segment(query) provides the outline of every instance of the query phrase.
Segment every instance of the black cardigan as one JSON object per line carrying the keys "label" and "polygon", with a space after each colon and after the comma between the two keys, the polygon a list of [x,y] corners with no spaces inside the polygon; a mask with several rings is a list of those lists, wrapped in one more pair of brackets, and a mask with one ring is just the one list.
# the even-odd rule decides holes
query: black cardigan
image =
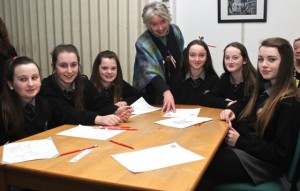
{"label": "black cardigan", "polygon": [[112,114],[119,108],[113,104],[109,99],[105,97],[100,95],[100,94],[89,80],[84,76],[82,76],[84,87],[84,99],[85,111],[76,111],[75,108],[74,94],[70,100],[64,95],[63,91],[56,82],[54,74],[42,80],[42,84],[41,93],[44,97],[48,99],[49,103],[54,107],[55,123],[56,126],[67,124],[75,124],[90,125],[94,125],[94,122],[97,115],[105,115]]}
{"label": "black cardigan", "polygon": [[[252,136],[254,135],[255,123],[257,120],[257,114],[259,113],[259,109],[261,108],[268,96],[267,94],[261,94],[258,98],[257,102],[254,108],[251,116],[239,122],[235,123],[233,127],[240,133],[240,137],[238,139],[236,143],[236,148],[243,150],[249,154],[261,160],[274,165],[283,173],[290,165],[294,154],[300,126],[300,103],[293,97],[285,98],[278,102],[275,109],[275,112],[270,121],[268,125],[262,138],[258,138],[257,136]],[[245,98],[230,106],[230,109],[234,112],[237,117],[241,110],[247,103],[248,99]]]}
{"label": "black cardigan", "polygon": [[238,100],[243,98],[244,97],[244,93],[243,91],[244,87],[244,83],[243,82],[238,85],[235,85],[230,82],[230,74],[228,73],[223,73],[220,78],[214,85],[212,89],[205,95],[205,99],[206,101],[203,106],[218,108],[226,108],[229,101],[225,101],[226,98],[228,98],[234,101],[234,100]]}
{"label": "black cardigan", "polygon": [[211,90],[211,89],[216,82],[219,78],[216,74],[210,74],[206,73],[205,76],[204,80],[200,79],[201,80],[200,84],[196,87],[193,86],[191,81],[193,80],[191,78],[185,79],[185,75],[178,75],[172,80],[171,85],[171,90],[175,100],[176,105],[177,104],[198,105],[205,105],[206,99],[205,101],[204,95]]}
{"label": "black cardigan", "polygon": [[[128,105],[130,105],[140,98],[141,97],[141,93],[136,89],[130,85],[130,84],[123,80],[122,83],[122,87],[121,100],[118,101],[123,101],[127,102]],[[99,93],[106,97],[108,97],[113,103],[114,101],[114,86],[111,86],[110,88],[106,90],[103,90]]]}
{"label": "black cardigan", "polygon": [[[9,135],[7,132],[4,128],[3,123],[2,115],[0,115],[0,145],[2,145],[8,141],[11,142],[30,136],[44,131],[53,127],[52,121],[53,119],[52,112],[52,108],[48,101],[43,97],[39,95],[38,94],[35,98],[35,116],[33,120],[29,120],[25,115],[24,117],[25,123],[23,129],[24,129],[23,133],[15,133],[11,132]],[[1,108],[0,112],[3,109]]]}

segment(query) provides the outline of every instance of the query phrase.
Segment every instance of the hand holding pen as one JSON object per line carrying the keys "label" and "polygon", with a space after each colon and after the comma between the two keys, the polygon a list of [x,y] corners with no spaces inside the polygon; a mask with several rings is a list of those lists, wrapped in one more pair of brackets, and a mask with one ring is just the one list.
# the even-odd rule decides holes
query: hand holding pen
{"label": "hand holding pen", "polygon": [[115,113],[121,120],[121,122],[124,122],[128,120],[131,115],[131,114],[134,110],[133,111],[133,107],[129,106],[122,106],[124,107],[119,107]]}

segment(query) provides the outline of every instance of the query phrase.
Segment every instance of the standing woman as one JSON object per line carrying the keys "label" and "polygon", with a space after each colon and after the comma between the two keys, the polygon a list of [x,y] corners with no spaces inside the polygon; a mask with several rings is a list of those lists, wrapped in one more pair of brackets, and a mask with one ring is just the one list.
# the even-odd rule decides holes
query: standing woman
{"label": "standing woman", "polygon": [[99,53],[95,59],[93,64],[93,68],[90,80],[94,85],[99,92],[104,96],[109,98],[116,106],[120,107],[130,105],[134,102],[141,97],[139,91],[134,88],[130,84],[123,80],[122,69],[118,58],[115,52],[108,50]]}
{"label": "standing woman", "polygon": [[[258,76],[257,83],[254,87],[253,93],[250,99],[241,100],[224,110],[220,114],[220,118],[229,122],[237,118],[239,123],[233,126],[229,125],[229,129],[225,141],[228,146],[219,149],[200,184],[205,191],[204,186],[207,188],[225,182],[244,182],[258,184],[280,178],[289,167],[293,158],[299,133],[300,123],[300,94],[295,85],[293,77],[294,63],[293,49],[287,40],[278,37],[264,40],[261,44],[258,55]],[[210,181],[211,185],[207,185]],[[211,188],[206,190],[212,190]]]}
{"label": "standing woman", "polygon": [[171,86],[172,92],[175,98],[176,103],[180,104],[199,105],[204,105],[206,101],[203,96],[210,91],[214,84],[219,79],[213,67],[211,55],[209,49],[207,45],[204,41],[200,40],[194,40],[189,43],[187,47],[184,51],[181,72],[172,80]]}
{"label": "standing woman", "polygon": [[16,50],[15,49],[11,44],[9,38],[8,32],[6,26],[1,17],[0,18],[0,95],[2,91],[4,84],[3,85],[4,75],[4,68],[5,62],[9,59],[14,57],[17,56]]}
{"label": "standing woman", "polygon": [[144,7],[142,16],[144,24],[149,28],[138,38],[135,45],[136,49],[136,54],[134,66],[133,86],[143,93],[143,96],[149,104],[163,104],[162,111],[175,110],[175,102],[169,86],[174,76],[178,73],[182,57],[182,53],[184,44],[184,40],[181,32],[178,26],[171,24],[171,17],[168,9],[162,2],[153,2]]}
{"label": "standing woman", "polygon": [[300,91],[300,38],[296,39],[295,39],[293,44],[294,50],[294,55],[295,61],[294,65],[295,67],[294,76],[296,84],[296,85]]}
{"label": "standing woman", "polygon": [[1,115],[0,116],[0,146],[8,142],[12,142],[17,140],[46,130],[52,127],[51,123],[52,121],[52,110],[51,106],[46,99],[42,97],[38,94],[41,86],[41,81],[40,70],[36,63],[31,59],[27,57],[16,57],[18,58],[11,59],[7,62],[6,73],[4,83],[3,92],[0,98]]}
{"label": "standing woman", "polygon": [[241,99],[245,96],[251,95],[253,89],[256,82],[256,70],[252,64],[248,55],[247,50],[244,45],[238,42],[232,42],[226,46],[224,50],[223,61],[223,67],[225,72],[223,73],[218,81],[207,95],[205,105],[211,107],[221,108],[225,108],[236,102],[236,100]]}
{"label": "standing woman", "polygon": [[43,78],[41,92],[48,100],[54,108],[55,112],[55,126],[66,124],[99,125],[115,125],[128,119],[133,111],[131,107],[128,106],[120,107],[115,106],[109,99],[100,95],[96,89],[86,76],[80,74],[80,58],[76,46],[69,44],[62,44],[55,47],[52,53],[52,62],[53,74],[44,79]]}

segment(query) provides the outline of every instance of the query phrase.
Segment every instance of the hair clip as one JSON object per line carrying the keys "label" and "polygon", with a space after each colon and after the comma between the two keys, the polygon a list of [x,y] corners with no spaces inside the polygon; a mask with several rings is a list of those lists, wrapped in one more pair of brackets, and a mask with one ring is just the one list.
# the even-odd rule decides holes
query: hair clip
{"label": "hair clip", "polygon": [[[203,36],[199,36],[199,40],[202,41],[204,41],[204,37]],[[213,45],[209,45],[207,44],[208,47],[216,48],[217,47]]]}

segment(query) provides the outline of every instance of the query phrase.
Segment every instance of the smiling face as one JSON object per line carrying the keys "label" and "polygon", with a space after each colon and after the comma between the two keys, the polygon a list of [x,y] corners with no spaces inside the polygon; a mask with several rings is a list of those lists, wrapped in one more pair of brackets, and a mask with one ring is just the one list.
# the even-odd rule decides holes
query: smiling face
{"label": "smiling face", "polygon": [[75,53],[70,52],[63,52],[59,54],[57,58],[57,62],[54,65],[57,77],[57,78],[60,83],[65,89],[69,88],[72,84],[74,80],[78,74],[79,69],[79,65],[77,57]]}
{"label": "smiling face", "polygon": [[153,15],[148,24],[148,27],[153,33],[154,34],[159,37],[161,37],[165,36],[168,31],[169,27],[169,21],[159,16]]}
{"label": "smiling face", "polygon": [[200,45],[196,44],[194,45],[192,45],[189,50],[189,62],[191,70],[201,70],[203,67],[207,59],[207,53],[204,47]]}
{"label": "smiling face", "polygon": [[258,61],[258,65],[259,71],[264,79],[266,80],[270,80],[273,86],[275,84],[279,68],[281,60],[281,57],[279,53],[277,48],[271,47],[262,46],[259,50]]}
{"label": "smiling face", "polygon": [[117,74],[117,65],[116,60],[112,58],[113,59],[107,58],[102,58],[101,62],[99,66],[99,73],[102,83],[104,87],[108,87],[116,78]]}
{"label": "smiling face", "polygon": [[41,84],[41,82],[39,70],[35,64],[33,63],[28,63],[30,64],[25,64],[17,65],[14,70],[13,82],[9,81],[8,84],[11,89],[15,89],[13,90],[18,94],[21,99],[27,103],[31,102],[33,98],[37,95],[40,90]]}
{"label": "smiling face", "polygon": [[243,57],[242,57],[240,49],[239,49],[235,47],[230,46],[225,50],[224,55],[224,63],[227,70],[231,73],[237,73],[241,71],[244,63],[245,65],[246,63],[246,61],[244,61]]}

